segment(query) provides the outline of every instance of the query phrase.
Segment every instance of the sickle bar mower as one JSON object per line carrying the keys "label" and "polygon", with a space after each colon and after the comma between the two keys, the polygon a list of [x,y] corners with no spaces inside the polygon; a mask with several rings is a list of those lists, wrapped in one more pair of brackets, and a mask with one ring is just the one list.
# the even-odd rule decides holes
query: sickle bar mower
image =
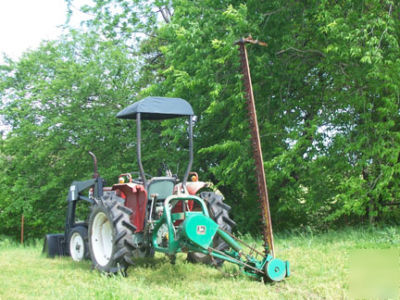
{"label": "sickle bar mower", "polygon": [[[199,252],[217,259],[230,262],[238,265],[244,274],[257,278],[272,281],[279,281],[290,275],[289,266],[289,262],[274,258],[270,255],[265,255],[241,241],[222,229],[209,216],[206,204],[202,199],[195,196],[169,196],[164,203],[164,212],[162,216],[155,226],[152,238],[153,245],[155,250],[166,253],[170,255],[174,255],[179,252],[189,252],[187,251]],[[201,211],[188,211],[181,213],[171,213],[170,207],[174,207],[180,201],[184,202],[189,201],[197,202],[201,208]],[[161,227],[166,225],[168,229],[168,236],[167,243],[160,245],[157,240],[157,233]],[[221,251],[212,247],[213,241],[218,236],[229,245],[229,250]],[[172,224],[178,220],[183,220],[179,227],[175,228]]]}
{"label": "sickle bar mower", "polygon": [[[220,265],[225,261],[238,265],[243,273],[257,279],[279,281],[290,275],[288,262],[274,258],[269,248],[265,245],[265,255],[231,235],[231,231],[235,223],[229,216],[230,206],[223,202],[224,198],[219,192],[211,190],[209,183],[199,181],[197,173],[190,172],[193,159],[193,110],[189,103],[180,98],[148,97],[129,106],[116,115],[120,118],[137,120],[137,156],[139,175],[135,180],[130,172],[119,175],[119,182],[109,187],[104,187],[104,181],[97,172],[97,161],[94,155],[95,170],[93,179],[80,182],[75,180],[71,185],[67,199],[68,205],[65,232],[61,234],[50,234],[46,236],[44,250],[50,257],[65,255],[70,255],[76,262],[90,257],[95,268],[102,272],[109,273],[125,272],[129,265],[133,265],[136,258],[153,257],[155,252],[163,253],[170,257],[172,263],[175,263],[176,253],[187,252],[189,261]],[[182,181],[167,168],[165,176],[153,177],[145,174],[141,159],[141,120],[159,120],[173,118],[186,115],[189,122],[189,162]],[[86,221],[78,223],[75,219],[76,204],[81,201],[90,203],[91,212]],[[89,196],[84,196],[84,192],[89,190]]]}

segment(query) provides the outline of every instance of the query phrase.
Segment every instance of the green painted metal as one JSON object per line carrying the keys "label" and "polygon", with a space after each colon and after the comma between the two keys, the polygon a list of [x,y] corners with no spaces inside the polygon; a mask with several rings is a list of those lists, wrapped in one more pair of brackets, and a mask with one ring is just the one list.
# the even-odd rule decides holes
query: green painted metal
{"label": "green painted metal", "polygon": [[207,250],[212,244],[213,239],[216,233],[218,228],[218,224],[213,221],[212,219],[201,214],[192,214],[188,215],[182,225],[182,230],[183,234],[187,239],[188,241],[192,242],[201,247]]}
{"label": "green painted metal", "polygon": [[274,258],[267,263],[265,267],[265,272],[268,278],[272,281],[280,281],[284,279],[287,275],[287,271],[289,268],[288,262],[278,259]]}
{"label": "green painted metal", "polygon": [[[174,195],[168,197],[164,202],[163,207],[164,211],[162,217],[155,224],[152,236],[152,242],[155,250],[172,256],[179,252],[185,252],[189,251],[198,252],[238,265],[241,271],[246,275],[259,280],[264,279],[268,281],[279,281],[290,275],[289,262],[274,258],[266,245],[265,251],[266,255],[258,254],[258,258],[250,254],[243,252],[244,247],[249,247],[242,242],[233,238],[225,232],[209,217],[207,208],[205,203],[201,198],[194,196],[178,196]],[[171,213],[171,211],[178,202],[192,200],[196,202],[200,205],[202,211],[190,211],[178,213]],[[228,250],[220,251],[213,249],[212,244],[215,235],[219,235],[231,248]],[[167,245],[159,245],[157,242],[157,236],[158,232],[163,225],[167,225],[168,231]],[[184,220],[178,227],[174,227],[174,222],[178,220]]]}
{"label": "green painted metal", "polygon": [[172,222],[173,223],[178,220],[184,220],[185,217],[185,213],[181,212],[182,213],[173,213],[171,214]]}
{"label": "green painted metal", "polygon": [[197,252],[202,252],[204,254],[210,254],[215,258],[223,259],[223,260],[236,264],[238,264],[237,260],[232,256],[226,255],[225,255],[212,251],[211,252],[205,251],[201,250],[203,251],[199,251]]}
{"label": "green painted metal", "polygon": [[240,245],[230,236],[225,232],[219,228],[218,229],[217,234],[228,244],[234,249],[238,252],[240,252],[242,249]]}
{"label": "green painted metal", "polygon": [[[181,251],[181,246],[180,244],[181,240],[179,236],[177,236],[173,223],[172,215],[171,210],[179,201],[183,201],[192,200],[200,204],[202,214],[209,218],[208,211],[206,205],[202,199],[198,197],[189,195],[181,196],[171,195],[164,201],[163,208],[163,214],[161,218],[157,221],[153,230],[152,237],[152,243],[155,250],[161,252],[171,255],[175,254]],[[166,224],[168,229],[168,247],[163,247],[157,243],[157,234],[162,225]],[[186,215],[192,214],[191,212],[187,212]]]}

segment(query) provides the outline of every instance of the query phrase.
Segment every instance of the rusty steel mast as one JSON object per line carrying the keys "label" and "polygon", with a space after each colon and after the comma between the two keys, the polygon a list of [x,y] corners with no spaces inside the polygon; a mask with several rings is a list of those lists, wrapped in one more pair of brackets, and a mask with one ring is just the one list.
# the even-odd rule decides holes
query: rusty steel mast
{"label": "rusty steel mast", "polygon": [[256,175],[258,188],[258,195],[262,213],[263,225],[263,236],[265,244],[266,244],[271,255],[275,258],[274,251],[274,244],[272,226],[270,213],[268,193],[265,174],[258,124],[255,104],[248,58],[246,46],[247,43],[257,44],[263,46],[267,46],[266,43],[255,40],[250,36],[249,37],[241,39],[235,43],[239,46],[241,68],[243,75],[243,82],[245,87],[251,135],[251,139],[253,151],[253,155],[255,162]]}

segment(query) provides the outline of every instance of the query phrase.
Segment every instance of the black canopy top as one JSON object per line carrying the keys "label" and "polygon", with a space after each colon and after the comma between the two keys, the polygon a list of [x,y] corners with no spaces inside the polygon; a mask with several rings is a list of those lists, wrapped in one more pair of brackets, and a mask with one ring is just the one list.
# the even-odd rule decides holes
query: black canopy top
{"label": "black canopy top", "polygon": [[117,115],[118,118],[129,119],[136,119],[137,113],[141,113],[141,119],[150,120],[157,120],[168,119],[177,117],[194,115],[193,109],[189,103],[185,100],[178,98],[158,97],[154,97],[150,96],[141,100],[130,105],[124,109],[120,111]]}

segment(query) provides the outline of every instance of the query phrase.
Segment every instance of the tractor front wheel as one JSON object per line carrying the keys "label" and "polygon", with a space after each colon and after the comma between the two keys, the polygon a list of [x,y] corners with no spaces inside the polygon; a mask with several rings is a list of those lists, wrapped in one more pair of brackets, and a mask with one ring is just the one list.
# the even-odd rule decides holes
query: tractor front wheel
{"label": "tractor front wheel", "polygon": [[83,260],[88,257],[89,253],[88,246],[88,232],[86,227],[82,225],[77,225],[79,226],[74,226],[70,231],[68,238],[68,247],[69,253],[72,259],[73,260],[78,262]]}
{"label": "tractor front wheel", "polygon": [[109,273],[116,273],[121,272],[125,274],[127,268],[133,262],[131,261],[132,251],[136,249],[132,242],[132,235],[136,229],[131,223],[129,217],[133,213],[130,209],[124,206],[122,199],[114,195],[108,195],[98,200],[93,207],[89,220],[89,248],[92,261],[95,268],[102,272]]}
{"label": "tractor front wheel", "polygon": [[[227,232],[231,233],[232,229],[236,224],[229,216],[230,206],[223,202],[224,198],[221,193],[209,192],[200,192],[200,197],[206,202],[208,209],[210,217],[217,223],[220,228]],[[222,265],[224,261],[220,259],[213,259],[208,255],[196,252],[189,252],[187,256],[187,260],[192,263],[215,264],[218,266]],[[215,236],[213,242],[213,248],[222,251],[228,249],[229,245],[219,236]]]}

